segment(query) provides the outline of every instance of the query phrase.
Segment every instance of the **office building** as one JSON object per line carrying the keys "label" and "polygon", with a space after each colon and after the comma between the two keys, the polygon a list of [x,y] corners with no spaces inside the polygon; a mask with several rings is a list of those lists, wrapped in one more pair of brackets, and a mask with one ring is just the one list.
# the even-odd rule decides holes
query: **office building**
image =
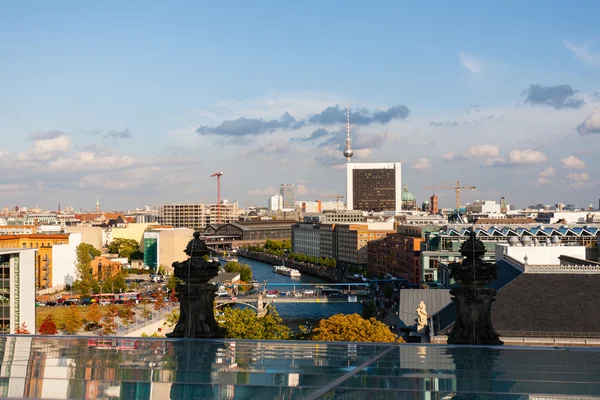
{"label": "office building", "polygon": [[348,267],[357,267],[362,269],[366,269],[368,264],[368,255],[367,242],[383,238],[390,233],[394,233],[393,225],[390,225],[388,229],[381,229],[378,224],[357,224],[355,225],[335,225],[335,231],[337,252],[336,259],[338,265]]}
{"label": "office building", "polygon": [[320,229],[321,225],[318,223],[312,222],[310,217],[305,219],[305,221],[292,225],[291,237],[292,241],[292,251],[295,253],[300,253],[318,257],[320,256]]}
{"label": "office building", "polygon": [[294,184],[280,184],[280,196],[282,197],[283,205],[283,209],[293,209],[295,206],[295,191]]}
{"label": "office building", "polygon": [[268,206],[269,211],[279,211],[283,209],[283,199],[282,195],[273,195],[269,197]]}
{"label": "office building", "polygon": [[347,186],[346,197],[348,210],[358,210],[371,212],[392,211],[399,212],[402,208],[401,164],[402,163],[347,163]]}

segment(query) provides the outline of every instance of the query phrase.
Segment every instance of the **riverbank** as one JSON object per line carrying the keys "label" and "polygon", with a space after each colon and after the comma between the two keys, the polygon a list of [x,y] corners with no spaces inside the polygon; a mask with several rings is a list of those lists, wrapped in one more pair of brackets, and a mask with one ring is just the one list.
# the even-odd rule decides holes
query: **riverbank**
{"label": "riverbank", "polygon": [[341,282],[340,278],[333,272],[328,270],[323,267],[313,265],[294,261],[264,253],[254,252],[242,249],[238,249],[238,255],[251,259],[274,265],[284,265],[291,268],[296,269],[302,274],[320,278],[334,283]]}

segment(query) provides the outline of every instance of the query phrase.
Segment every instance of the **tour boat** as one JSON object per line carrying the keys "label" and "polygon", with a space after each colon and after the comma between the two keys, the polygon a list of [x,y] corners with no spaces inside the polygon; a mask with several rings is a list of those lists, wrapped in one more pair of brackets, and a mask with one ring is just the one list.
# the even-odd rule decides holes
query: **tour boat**
{"label": "tour boat", "polygon": [[232,255],[228,255],[225,253],[222,258],[224,262],[237,262],[238,260],[238,258],[236,256]]}
{"label": "tour boat", "polygon": [[273,272],[277,273],[291,277],[299,277],[302,275],[301,274],[298,270],[290,268],[283,266],[274,266],[273,268]]}

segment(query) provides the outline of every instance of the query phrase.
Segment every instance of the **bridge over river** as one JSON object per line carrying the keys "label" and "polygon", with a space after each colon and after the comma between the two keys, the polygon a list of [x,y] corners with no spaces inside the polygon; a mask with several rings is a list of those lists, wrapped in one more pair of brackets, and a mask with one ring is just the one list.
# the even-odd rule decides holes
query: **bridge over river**
{"label": "bridge over river", "polygon": [[233,305],[238,304],[248,306],[256,310],[259,316],[265,315],[267,310],[267,306],[271,305],[291,303],[307,303],[316,304],[339,303],[356,303],[364,300],[368,300],[370,296],[362,295],[357,295],[335,296],[330,297],[322,295],[313,295],[301,294],[300,296],[292,295],[281,296],[273,294],[248,295],[218,297],[215,300],[215,308],[219,308],[228,305]]}

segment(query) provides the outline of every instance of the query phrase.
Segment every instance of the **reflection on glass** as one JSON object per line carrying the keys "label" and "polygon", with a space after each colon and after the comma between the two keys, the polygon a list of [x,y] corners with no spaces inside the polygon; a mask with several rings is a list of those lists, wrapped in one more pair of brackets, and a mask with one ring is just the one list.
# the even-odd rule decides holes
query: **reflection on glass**
{"label": "reflection on glass", "polygon": [[593,349],[572,349],[565,351],[550,348],[468,347],[381,344],[254,341],[194,340],[14,336],[0,336],[0,397],[55,399],[188,399],[192,398],[223,399],[299,399],[312,396],[331,398],[441,398],[462,393],[493,394],[495,398],[513,398],[513,393],[561,396],[592,396],[600,393],[600,351]]}

